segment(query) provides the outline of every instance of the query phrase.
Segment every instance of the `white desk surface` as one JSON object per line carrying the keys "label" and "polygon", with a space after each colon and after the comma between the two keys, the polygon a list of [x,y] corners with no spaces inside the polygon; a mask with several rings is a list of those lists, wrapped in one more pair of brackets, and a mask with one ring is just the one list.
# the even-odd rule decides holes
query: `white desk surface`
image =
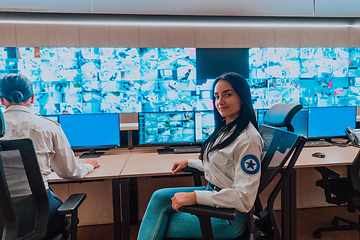
{"label": "white desk surface", "polygon": [[[321,166],[331,166],[350,165],[354,159],[360,149],[356,147],[351,146],[345,147],[332,146],[330,147],[310,147],[312,148],[307,147],[303,149],[295,165],[295,168],[301,168]],[[314,157],[311,155],[315,152],[322,152],[325,154],[325,158],[320,158]]]}
{"label": "white desk surface", "polygon": [[[94,170],[85,176],[84,180],[101,179],[110,179],[119,176],[123,178],[130,177],[137,177],[167,175],[171,174],[171,170],[174,162],[187,159],[198,159],[199,153],[181,154],[158,154],[157,149],[162,148],[159,146],[153,146],[149,147],[136,147],[131,151],[124,148],[107,150],[104,155],[96,159],[99,163],[100,167]],[[353,160],[360,149],[352,146],[344,147],[332,146],[330,147],[321,147],[303,148],[303,149],[294,168],[306,168],[318,166],[332,166],[349,165]],[[61,179],[56,173],[52,173],[50,176],[49,182],[62,182],[71,181],[71,179]],[[311,156],[315,152],[322,152],[326,154],[325,158],[318,158]],[[85,162],[89,159],[79,159],[78,157],[79,162]],[[75,154],[78,156],[81,154],[77,153]]]}
{"label": "white desk surface", "polygon": [[[85,176],[82,180],[106,179],[110,179],[118,177],[123,169],[131,153],[128,149],[124,148],[119,148],[117,149],[111,149],[107,151],[101,156],[97,158],[77,158],[83,153],[75,153],[76,157],[79,162],[85,163],[88,159],[93,159],[97,160],[101,167],[95,169]],[[49,175],[49,182],[58,182],[75,181],[80,179],[62,179],[54,172]]]}
{"label": "white desk surface", "polygon": [[171,170],[174,162],[181,160],[185,160],[190,158],[194,159],[198,159],[199,153],[183,154],[158,154],[157,149],[162,148],[159,146],[151,147],[137,147],[131,150],[131,154],[120,176],[123,177],[138,177],[160,175],[166,175],[171,174]]}

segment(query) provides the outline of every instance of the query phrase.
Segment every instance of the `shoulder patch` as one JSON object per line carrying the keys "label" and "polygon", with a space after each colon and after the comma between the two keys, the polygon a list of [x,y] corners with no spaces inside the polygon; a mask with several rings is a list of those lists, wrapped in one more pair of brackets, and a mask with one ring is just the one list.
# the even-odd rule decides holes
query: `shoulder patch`
{"label": "shoulder patch", "polygon": [[258,173],[260,169],[260,162],[258,158],[256,156],[252,155],[247,155],[243,157],[240,164],[242,169],[245,173],[253,175],[254,174]]}

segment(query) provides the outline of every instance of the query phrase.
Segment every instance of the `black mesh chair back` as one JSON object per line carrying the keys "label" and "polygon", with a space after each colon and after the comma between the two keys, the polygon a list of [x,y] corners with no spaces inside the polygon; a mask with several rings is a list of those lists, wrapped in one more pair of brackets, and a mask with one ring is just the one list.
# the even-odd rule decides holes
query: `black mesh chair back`
{"label": "black mesh chair back", "polygon": [[353,161],[351,165],[349,170],[349,174],[351,179],[352,186],[355,191],[360,192],[360,151],[359,151]]}
{"label": "black mesh chair back", "polygon": [[49,210],[49,203],[44,184],[37,160],[32,140],[28,139],[21,139],[17,140],[0,140],[0,186],[1,190],[0,203],[0,212],[2,235],[2,239],[10,240],[15,239],[31,239],[38,240],[45,237],[47,229]]}

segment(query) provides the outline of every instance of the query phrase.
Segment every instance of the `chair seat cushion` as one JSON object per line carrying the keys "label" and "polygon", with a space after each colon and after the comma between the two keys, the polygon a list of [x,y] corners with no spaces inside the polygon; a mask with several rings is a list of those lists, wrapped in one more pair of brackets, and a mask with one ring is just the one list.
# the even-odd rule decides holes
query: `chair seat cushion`
{"label": "chair seat cushion", "polygon": [[[338,201],[343,201],[348,203],[353,206],[359,210],[360,210],[360,192],[354,190],[352,186],[351,181],[349,178],[338,178],[336,179],[329,179],[330,192],[335,195]],[[324,184],[323,180],[319,180],[318,182],[317,180],[317,185],[323,188],[324,188],[323,184]]]}

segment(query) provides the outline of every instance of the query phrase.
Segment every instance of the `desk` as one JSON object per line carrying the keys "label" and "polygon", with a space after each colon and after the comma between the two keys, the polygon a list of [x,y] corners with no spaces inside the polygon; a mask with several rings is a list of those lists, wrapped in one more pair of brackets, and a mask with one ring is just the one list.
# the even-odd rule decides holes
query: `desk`
{"label": "desk", "polygon": [[[49,184],[60,183],[79,182],[83,182],[97,180],[111,179],[112,181],[113,212],[114,230],[114,239],[120,239],[121,233],[121,220],[120,197],[120,181],[119,176],[125,165],[130,155],[130,151],[126,149],[120,149],[111,149],[105,152],[103,155],[96,159],[101,166],[88,174],[82,179],[63,179],[57,176],[57,174],[55,173],[50,174]],[[76,152],[77,160],[80,162],[84,163],[89,159],[83,158],[77,158],[80,154]]]}
{"label": "desk", "polygon": [[[297,231],[296,230],[296,224],[297,226],[296,217],[297,201],[296,194],[297,194],[296,187],[296,170],[298,169],[311,168],[323,166],[329,167],[334,166],[343,166],[350,165],[353,160],[360,149],[352,146],[346,147],[330,146],[332,147],[323,147],[303,148],[301,153],[289,178],[282,190],[282,228],[282,238],[295,240]],[[320,158],[312,157],[313,152],[322,152],[326,154],[325,158]]]}

